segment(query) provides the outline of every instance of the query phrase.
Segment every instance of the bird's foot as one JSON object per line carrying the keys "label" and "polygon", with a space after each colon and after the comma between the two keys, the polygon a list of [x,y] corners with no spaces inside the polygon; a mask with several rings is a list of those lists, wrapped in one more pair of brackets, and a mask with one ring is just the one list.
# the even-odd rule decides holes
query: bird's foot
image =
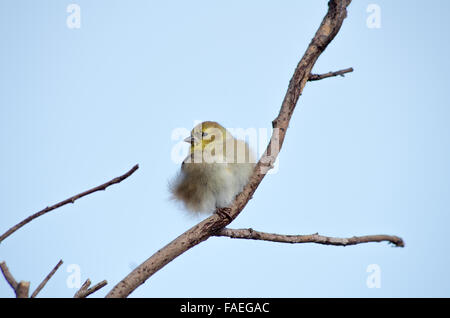
{"label": "bird's foot", "polygon": [[220,217],[228,219],[231,222],[233,220],[229,213],[231,210],[230,208],[226,207],[224,208],[218,208],[217,207],[216,212]]}

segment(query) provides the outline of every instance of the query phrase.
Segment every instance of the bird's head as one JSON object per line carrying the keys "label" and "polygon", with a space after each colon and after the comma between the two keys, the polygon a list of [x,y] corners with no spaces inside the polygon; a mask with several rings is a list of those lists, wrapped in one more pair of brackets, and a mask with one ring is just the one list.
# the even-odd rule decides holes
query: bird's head
{"label": "bird's head", "polygon": [[192,129],[190,136],[183,140],[191,144],[191,153],[198,151],[204,151],[205,147],[219,144],[224,144],[228,138],[233,138],[229,132],[222,126],[216,122],[206,121],[199,124]]}

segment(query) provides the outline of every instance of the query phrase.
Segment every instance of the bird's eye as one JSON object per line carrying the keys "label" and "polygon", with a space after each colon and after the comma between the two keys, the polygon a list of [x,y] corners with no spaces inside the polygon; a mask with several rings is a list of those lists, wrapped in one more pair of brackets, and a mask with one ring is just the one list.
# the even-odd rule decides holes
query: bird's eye
{"label": "bird's eye", "polygon": [[208,134],[206,132],[202,132],[202,137],[206,137]]}

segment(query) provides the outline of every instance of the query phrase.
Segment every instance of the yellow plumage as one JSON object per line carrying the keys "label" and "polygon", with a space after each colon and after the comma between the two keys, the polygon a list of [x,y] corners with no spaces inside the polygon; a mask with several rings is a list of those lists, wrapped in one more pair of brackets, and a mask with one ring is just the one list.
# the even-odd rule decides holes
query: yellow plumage
{"label": "yellow plumage", "polygon": [[171,184],[170,190],[174,199],[182,202],[188,211],[196,213],[212,213],[217,208],[227,207],[246,184],[253,171],[255,164],[255,159],[249,147],[245,141],[235,139],[226,129],[216,122],[207,121],[198,125],[191,131],[191,135],[185,141],[191,143],[190,152],[182,164],[180,172]]}

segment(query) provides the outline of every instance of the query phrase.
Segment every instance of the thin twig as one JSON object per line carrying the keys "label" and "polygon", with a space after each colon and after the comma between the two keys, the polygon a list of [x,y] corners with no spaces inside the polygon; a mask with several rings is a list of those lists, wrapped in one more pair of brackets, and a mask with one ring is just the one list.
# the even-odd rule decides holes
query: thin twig
{"label": "thin twig", "polygon": [[119,183],[130,176],[132,174],[140,167],[136,164],[133,168],[123,175],[115,178],[105,183],[91,189],[78,194],[73,196],[54,205],[47,207],[40,211],[28,217],[8,230],[2,235],[0,237],[0,243],[9,236],[20,228],[34,219],[53,210],[63,206],[69,203],[73,203],[80,198],[98,191],[104,190],[111,185]]}
{"label": "thin twig", "polygon": [[344,77],[344,74],[349,73],[354,71],[353,68],[349,68],[345,69],[333,72],[329,72],[324,74],[310,74],[308,80],[309,81],[315,81],[330,77],[340,76]]}
{"label": "thin twig", "polygon": [[30,297],[31,298],[35,298],[37,295],[47,283],[56,272],[63,263],[63,262],[61,259],[58,263],[52,270],[44,279],[38,286],[35,290]]}
{"label": "thin twig", "polygon": [[88,278],[83,284],[80,288],[75,294],[73,298],[84,298],[79,296],[83,295],[86,292],[89,287],[91,283],[90,279]]}
{"label": "thin twig", "polygon": [[400,237],[389,235],[377,235],[355,236],[348,238],[342,238],[323,236],[317,233],[309,235],[285,235],[262,232],[251,229],[235,229],[223,228],[216,233],[215,236],[228,237],[236,239],[245,239],[260,240],[284,243],[314,243],[326,245],[346,246],[372,242],[379,242],[386,241],[391,243],[398,247],[404,247],[404,242]]}
{"label": "thin twig", "polygon": [[90,279],[87,279],[85,282],[77,292],[75,293],[74,298],[85,298],[91,294],[95,292],[108,284],[106,280],[104,280],[90,288],[89,287],[91,283]]}
{"label": "thin twig", "polygon": [[6,280],[11,287],[15,292],[16,289],[18,284],[11,273],[10,273],[9,269],[4,261],[0,263],[0,267],[3,274]]}
{"label": "thin twig", "polygon": [[84,296],[85,297],[86,297],[97,291],[107,285],[107,281],[105,280],[104,280],[100,282],[87,290]]}
{"label": "thin twig", "polygon": [[0,267],[3,274],[8,283],[14,291],[16,295],[16,298],[28,298],[29,289],[30,283],[25,281],[20,281],[18,284],[17,282],[12,275],[9,270],[5,262],[4,261],[0,263]]}

